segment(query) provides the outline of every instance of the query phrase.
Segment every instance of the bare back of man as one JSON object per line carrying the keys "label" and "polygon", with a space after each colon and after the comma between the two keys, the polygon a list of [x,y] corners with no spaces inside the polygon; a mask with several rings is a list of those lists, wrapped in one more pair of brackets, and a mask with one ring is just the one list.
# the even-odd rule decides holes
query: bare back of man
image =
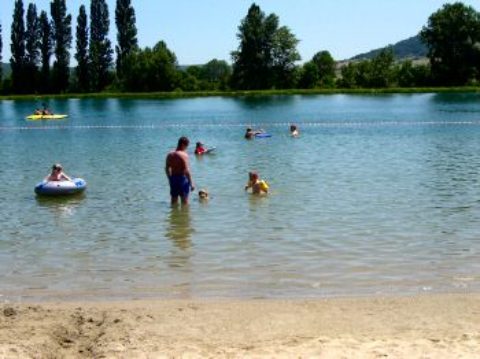
{"label": "bare back of man", "polygon": [[184,151],[172,151],[167,155],[166,164],[170,170],[170,175],[185,175],[188,170],[188,160],[189,162],[188,154]]}
{"label": "bare back of man", "polygon": [[189,157],[186,151],[185,151],[188,146],[188,139],[184,138],[181,138],[176,150],[169,153],[166,158],[165,165],[165,171],[168,178],[170,186],[171,203],[175,205],[178,201],[178,197],[180,197],[183,204],[188,204],[188,198],[190,190],[195,190],[191,176],[189,165]]}

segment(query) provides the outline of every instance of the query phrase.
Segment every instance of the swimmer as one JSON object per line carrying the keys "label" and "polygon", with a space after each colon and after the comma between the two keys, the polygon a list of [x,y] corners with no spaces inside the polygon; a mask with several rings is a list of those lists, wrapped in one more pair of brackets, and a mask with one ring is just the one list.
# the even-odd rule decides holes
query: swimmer
{"label": "swimmer", "polygon": [[209,197],[208,191],[206,189],[203,189],[199,190],[198,194],[199,196],[199,200],[202,202],[208,201]]}
{"label": "swimmer", "polygon": [[290,127],[290,135],[293,137],[298,137],[299,135],[299,131],[296,125],[295,124],[291,124]]}
{"label": "swimmer", "polygon": [[249,172],[249,179],[247,185],[245,186],[245,190],[247,190],[251,188],[253,194],[257,194],[268,193],[269,187],[266,181],[259,179],[258,173],[254,172]]}
{"label": "swimmer", "polygon": [[244,134],[245,139],[252,139],[258,134],[264,133],[264,131],[262,130],[253,130],[252,128],[248,127],[246,130],[245,136]]}
{"label": "swimmer", "polygon": [[208,151],[201,142],[197,142],[196,145],[195,152],[194,150],[195,155],[201,155],[207,153]]}

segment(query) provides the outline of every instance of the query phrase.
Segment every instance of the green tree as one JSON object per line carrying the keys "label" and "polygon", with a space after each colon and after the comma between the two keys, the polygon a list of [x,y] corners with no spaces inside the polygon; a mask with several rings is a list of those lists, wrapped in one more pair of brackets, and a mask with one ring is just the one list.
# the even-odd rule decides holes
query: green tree
{"label": "green tree", "polygon": [[396,70],[396,75],[395,75],[397,83],[400,87],[414,87],[415,85],[414,70],[413,71],[414,68],[413,64],[411,60],[406,60],[399,65]]}
{"label": "green tree", "polygon": [[116,65],[117,76],[122,79],[122,66],[125,59],[130,53],[138,48],[137,32],[136,23],[135,10],[131,4],[131,0],[117,0],[116,4],[115,17],[117,29],[117,44],[115,48],[117,56]]}
{"label": "green tree", "polygon": [[54,43],[55,60],[53,65],[52,82],[52,89],[56,92],[64,92],[68,89],[69,83],[69,75],[70,71],[69,67],[70,61],[70,50],[72,38],[71,29],[71,14],[67,15],[67,12],[65,0],[52,0],[51,4],[52,28]]}
{"label": "green tree", "polygon": [[3,45],[2,38],[2,26],[0,23],[0,90],[2,87],[3,71],[2,54]]}
{"label": "green tree", "polygon": [[324,50],[316,53],[312,59],[312,63],[316,66],[318,73],[318,79],[316,84],[322,87],[333,87],[335,83],[335,61],[331,55],[328,51]]}
{"label": "green tree", "polygon": [[354,88],[358,87],[357,80],[357,78],[361,80],[359,74],[359,65],[353,62],[351,62],[346,65],[342,67],[341,68],[341,76],[339,80],[338,81],[338,86],[342,88]]}
{"label": "green tree", "polygon": [[232,71],[231,66],[224,60],[213,59],[202,67],[202,77],[207,83],[211,85],[212,89],[219,90],[227,90]]}
{"label": "green tree", "polygon": [[297,76],[297,68],[295,63],[301,59],[301,58],[296,48],[299,42],[299,41],[291,32],[287,27],[283,26],[276,30],[274,34],[272,53],[273,70],[275,78],[274,85],[278,88],[290,88],[294,87],[297,81],[296,74]]}
{"label": "green tree", "polygon": [[277,15],[273,14],[266,16],[259,6],[254,3],[250,7],[246,16],[241,22],[237,36],[240,41],[238,50],[232,52],[233,65],[232,86],[239,89],[263,89],[275,87],[289,87],[295,80],[295,61],[301,59],[296,49],[298,41],[287,27],[279,27],[279,20]]}
{"label": "green tree", "polygon": [[226,61],[214,59],[203,65],[190,66],[184,71],[178,71],[178,87],[185,91],[193,91],[206,90],[210,91],[217,90],[227,90],[231,74],[231,68]]}
{"label": "green tree", "polygon": [[393,77],[393,71],[392,67],[394,63],[394,59],[393,50],[389,48],[384,49],[370,61],[369,71],[368,75],[368,79],[364,85],[365,87],[382,88],[388,87],[391,85]]}
{"label": "green tree", "polygon": [[89,67],[88,46],[88,37],[87,16],[85,6],[81,5],[79,9],[79,14],[77,18],[76,37],[76,49],[75,58],[77,62],[77,66],[75,70],[76,71],[77,85],[78,90],[83,92],[88,91],[89,87],[89,75],[88,71]]}
{"label": "green tree", "polygon": [[478,78],[480,67],[480,49],[478,44],[480,43],[480,14],[475,11],[473,7],[464,5],[463,3],[458,2],[451,4],[445,4],[441,9],[434,13],[429,17],[427,26],[424,26],[420,34],[422,39],[428,48],[428,56],[430,60],[432,74],[437,84],[444,85],[463,85],[473,80]]}
{"label": "green tree", "polygon": [[169,50],[165,42],[161,41],[152,48],[145,48],[147,49],[132,51],[126,58],[124,64],[124,78],[122,82],[123,89],[127,91],[143,92],[158,91],[170,91],[174,89],[177,81],[176,58],[175,54]]}
{"label": "green tree", "polygon": [[265,15],[257,4],[252,4],[248,11],[247,15],[241,22],[237,36],[240,41],[239,47],[237,51],[232,52],[233,66],[232,84],[235,88],[242,89],[260,89],[268,86],[265,79],[268,71],[268,66],[265,58],[264,47],[264,27]]}
{"label": "green tree", "polygon": [[319,73],[318,68],[313,61],[309,61],[304,64],[300,72],[300,76],[298,85],[300,88],[307,89],[315,88],[319,82]]}
{"label": "green tree", "polygon": [[24,92],[25,68],[26,57],[25,56],[25,35],[24,12],[23,0],[15,0],[13,19],[11,27],[11,57],[10,61],[12,74],[11,76],[12,82],[12,88],[15,93],[19,93]]}
{"label": "green tree", "polygon": [[43,93],[47,93],[51,87],[49,87],[50,81],[50,60],[52,53],[52,41],[53,43],[51,25],[46,12],[42,11],[39,18],[39,42],[41,66],[39,84],[39,90]]}
{"label": "green tree", "polygon": [[95,91],[102,91],[109,83],[111,77],[109,73],[109,69],[112,63],[112,57],[113,51],[111,47],[111,42],[108,38],[109,24],[110,26],[108,6],[104,0],[91,0],[90,17],[91,22],[90,27],[90,35],[89,58],[90,64],[89,68],[91,88]]}
{"label": "green tree", "polygon": [[30,93],[34,92],[37,88],[36,83],[38,76],[39,48],[39,23],[37,15],[37,10],[35,4],[30,3],[27,10],[26,32],[25,36],[26,44],[25,73],[26,79],[29,79],[24,84],[25,92]]}

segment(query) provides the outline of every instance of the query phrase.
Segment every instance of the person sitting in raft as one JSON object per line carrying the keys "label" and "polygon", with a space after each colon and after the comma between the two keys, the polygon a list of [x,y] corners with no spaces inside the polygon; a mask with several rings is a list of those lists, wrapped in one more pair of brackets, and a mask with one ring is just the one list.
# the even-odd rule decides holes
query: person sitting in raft
{"label": "person sitting in raft", "polygon": [[50,174],[50,175],[45,178],[46,181],[73,181],[70,177],[65,174],[61,165],[59,164],[55,164],[52,166],[52,170]]}
{"label": "person sitting in raft", "polygon": [[248,139],[252,139],[258,134],[264,133],[264,131],[262,130],[254,130],[250,127],[246,129],[245,138]]}
{"label": "person sitting in raft", "polygon": [[245,190],[247,190],[251,188],[253,194],[257,194],[268,193],[269,187],[266,181],[259,179],[258,173],[254,172],[249,172],[249,180],[246,186],[245,185]]}
{"label": "person sitting in raft", "polygon": [[195,152],[194,150],[195,155],[201,155],[207,153],[208,151],[201,142],[197,142],[196,145]]}
{"label": "person sitting in raft", "polygon": [[34,115],[42,115],[43,114],[42,110],[41,110],[37,108],[34,112]]}
{"label": "person sitting in raft", "polygon": [[299,135],[299,131],[296,125],[295,124],[291,124],[290,127],[290,135],[293,137],[298,137]]}

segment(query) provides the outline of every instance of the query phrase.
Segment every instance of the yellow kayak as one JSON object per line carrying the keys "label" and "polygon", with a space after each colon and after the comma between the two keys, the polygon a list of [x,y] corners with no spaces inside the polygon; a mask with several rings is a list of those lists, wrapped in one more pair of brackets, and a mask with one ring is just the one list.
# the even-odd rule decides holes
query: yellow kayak
{"label": "yellow kayak", "polygon": [[68,117],[68,115],[62,114],[55,114],[53,115],[30,115],[26,117],[26,119],[31,120],[50,120],[63,119],[67,117]]}

